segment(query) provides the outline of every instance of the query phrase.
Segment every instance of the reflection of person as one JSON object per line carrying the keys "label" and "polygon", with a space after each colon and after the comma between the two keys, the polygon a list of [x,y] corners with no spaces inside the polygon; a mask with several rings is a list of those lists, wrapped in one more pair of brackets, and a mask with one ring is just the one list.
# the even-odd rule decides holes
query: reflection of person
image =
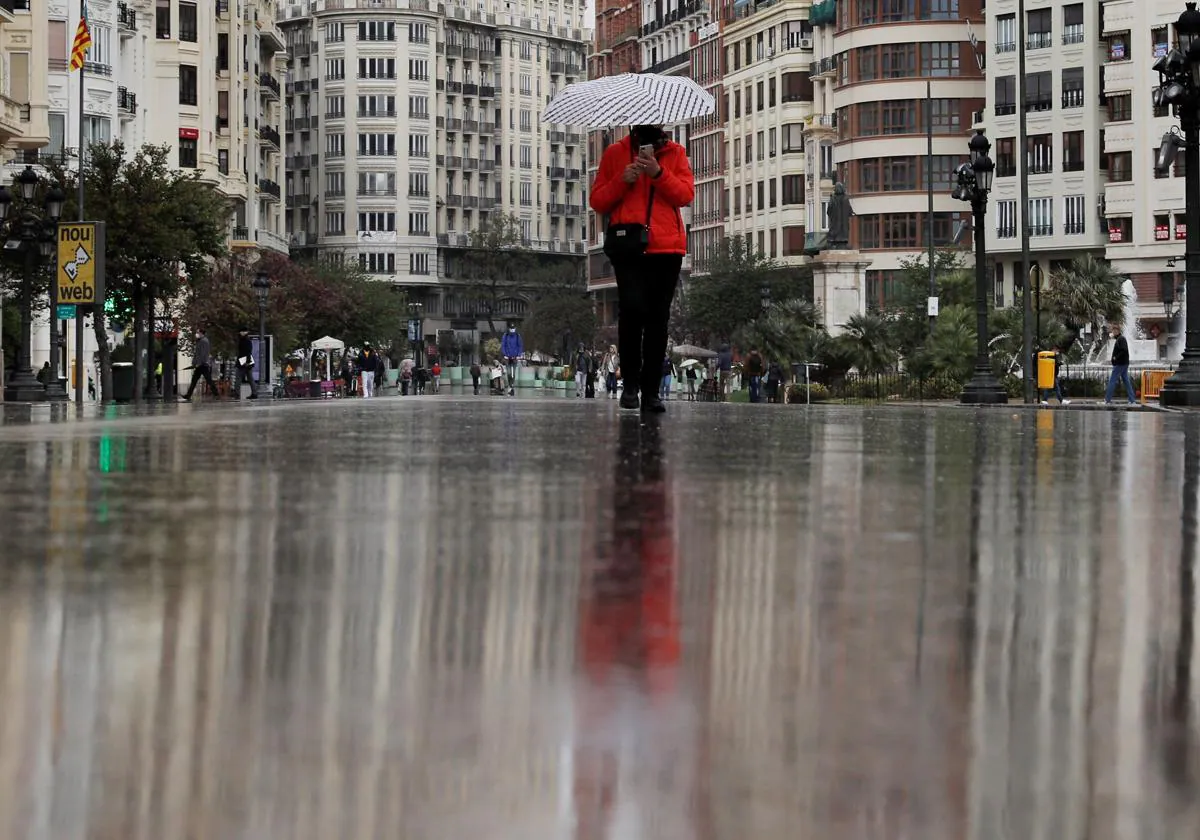
{"label": "reflection of person", "polygon": [[[197,385],[202,378],[208,388],[210,396],[215,398],[218,394],[218,390],[212,378],[211,369],[211,343],[203,328],[196,330],[196,337],[193,358],[193,371],[190,384],[182,399],[186,401],[190,401]],[[89,377],[89,389],[93,386]]]}
{"label": "reflection of person", "polygon": [[828,210],[828,244],[831,249],[845,249],[849,247],[850,229],[850,220],[854,213],[843,184],[839,182],[834,186],[834,194],[829,201]]}
{"label": "reflection of person", "polygon": [[[688,241],[680,209],[693,203],[694,177],[684,148],[670,139],[659,124],[633,126],[629,137],[611,144],[604,152],[590,195],[590,206],[599,214],[606,215],[613,234],[611,245],[606,235],[606,252],[612,262],[618,286],[618,342],[625,383],[620,402],[621,408],[657,412],[666,411],[659,394],[662,360],[666,352],[668,319]],[[618,246],[618,236],[639,237],[642,245]]]}

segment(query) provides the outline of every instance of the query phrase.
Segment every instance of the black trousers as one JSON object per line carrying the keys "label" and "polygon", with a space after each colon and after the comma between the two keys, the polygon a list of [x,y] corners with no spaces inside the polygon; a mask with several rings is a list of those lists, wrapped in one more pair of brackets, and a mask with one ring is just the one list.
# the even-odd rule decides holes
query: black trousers
{"label": "black trousers", "polygon": [[207,364],[194,366],[190,384],[185,396],[188,400],[191,398],[197,385],[202,378],[208,386],[211,397],[215,399],[220,395],[215,384],[212,379],[211,366]]}
{"label": "black trousers", "polygon": [[668,325],[672,300],[678,283],[683,257],[678,254],[645,254],[638,258],[613,265],[618,289],[618,348],[626,391],[635,388],[644,396],[657,396],[662,378],[662,368],[667,349]]}

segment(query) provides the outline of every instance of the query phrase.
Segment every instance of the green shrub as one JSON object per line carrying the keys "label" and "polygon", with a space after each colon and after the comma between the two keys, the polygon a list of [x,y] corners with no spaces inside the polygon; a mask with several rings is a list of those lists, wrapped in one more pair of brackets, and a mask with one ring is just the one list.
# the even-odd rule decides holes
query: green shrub
{"label": "green shrub", "polygon": [[803,404],[811,398],[811,402],[824,402],[830,399],[830,391],[828,387],[818,382],[813,382],[807,387],[802,383],[794,383],[788,386],[787,398],[790,404]]}

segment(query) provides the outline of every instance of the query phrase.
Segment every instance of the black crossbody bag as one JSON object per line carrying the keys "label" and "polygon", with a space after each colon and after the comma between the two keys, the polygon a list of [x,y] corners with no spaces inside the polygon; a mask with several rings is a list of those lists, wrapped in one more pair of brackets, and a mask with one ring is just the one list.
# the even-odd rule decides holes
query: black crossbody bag
{"label": "black crossbody bag", "polygon": [[[611,262],[615,263],[641,256],[649,245],[650,223],[656,188],[652,185],[650,189],[645,224],[609,224],[605,231],[603,251]],[[636,161],[636,153],[633,160]]]}

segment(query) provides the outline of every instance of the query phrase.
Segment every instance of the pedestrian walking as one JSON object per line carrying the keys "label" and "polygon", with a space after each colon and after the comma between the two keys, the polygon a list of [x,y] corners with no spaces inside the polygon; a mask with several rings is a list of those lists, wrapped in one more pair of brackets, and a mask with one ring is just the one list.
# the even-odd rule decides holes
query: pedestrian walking
{"label": "pedestrian walking", "polygon": [[591,364],[591,356],[585,351],[583,343],[578,345],[575,362],[576,397],[581,399],[584,395]]}
{"label": "pedestrian walking", "polygon": [[[1054,384],[1053,391],[1060,405],[1070,405],[1070,400],[1064,399],[1060,379],[1062,354],[1062,350],[1056,350],[1054,357]],[[1041,405],[1045,406],[1049,405],[1050,389],[1044,389],[1042,393]]]}
{"label": "pedestrian walking", "polygon": [[515,387],[520,360],[523,355],[523,341],[515,325],[510,325],[508,330],[503,337],[501,343],[501,353],[504,357],[508,380],[509,396],[515,395]]}
{"label": "pedestrian walking", "polygon": [[615,346],[610,345],[608,351],[605,355],[603,362],[603,367],[605,374],[605,387],[609,398],[615,398],[617,394],[617,384],[619,365],[619,357]]}
{"label": "pedestrian walking", "polygon": [[[199,381],[203,379],[208,388],[210,396],[214,398],[219,394],[212,377],[211,364],[211,343],[203,328],[198,328],[196,332],[193,356],[193,371],[189,386],[182,399],[189,402]],[[89,375],[89,393],[94,395],[94,383]]]}
{"label": "pedestrian walking", "polygon": [[688,401],[695,401],[696,397],[696,386],[698,376],[695,365],[687,368],[685,375],[688,388]]}
{"label": "pedestrian walking", "polygon": [[762,394],[762,379],[765,369],[763,358],[756,348],[752,348],[746,360],[745,370],[748,378],[749,390],[749,400],[752,404],[761,402]]}
{"label": "pedestrian walking", "polygon": [[373,398],[375,394],[375,375],[380,363],[380,359],[369,343],[365,343],[357,361],[357,367],[361,373],[363,397],[365,399]]}
{"label": "pedestrian walking", "polygon": [[783,377],[783,372],[782,367],[779,362],[773,361],[768,365],[767,380],[766,386],[768,402],[773,403],[780,403],[780,393]]}
{"label": "pedestrian walking", "polygon": [[478,396],[480,392],[481,374],[482,376],[481,366],[477,362],[470,365],[470,373],[472,378],[474,395]]}
{"label": "pedestrian walking", "polygon": [[440,391],[440,379],[442,370],[439,362],[435,360],[432,367],[432,379],[433,393],[437,395]]}
{"label": "pedestrian walking", "polygon": [[400,380],[401,395],[405,396],[409,395],[413,384],[413,366],[410,364],[401,363]]}
{"label": "pedestrian walking", "polygon": [[1129,376],[1129,350],[1126,337],[1122,333],[1122,327],[1114,322],[1110,327],[1110,334],[1114,341],[1111,360],[1112,368],[1106,390],[1105,397],[1105,404],[1111,405],[1117,383],[1123,381],[1126,389],[1129,405],[1136,405],[1135,392]]}
{"label": "pedestrian walking", "polygon": [[603,248],[614,268],[618,290],[618,341],[626,385],[620,400],[621,408],[656,413],[667,410],[659,395],[661,361],[667,349],[667,326],[688,240],[680,209],[693,203],[694,179],[685,148],[671,140],[661,125],[634,125],[629,136],[608,146],[604,153],[589,197],[592,209],[609,219]]}
{"label": "pedestrian walking", "polygon": [[674,370],[669,354],[663,358],[662,369],[662,378],[660,384],[660,391],[659,396],[661,400],[668,400],[670,396]]}
{"label": "pedestrian walking", "polygon": [[719,379],[719,393],[718,400],[722,401],[728,396],[732,374],[733,358],[732,351],[729,345],[725,344],[720,347],[717,358],[716,363]]}
{"label": "pedestrian walking", "polygon": [[252,374],[255,363],[253,352],[253,343],[250,337],[248,328],[244,327],[239,330],[236,361],[237,377],[237,383],[235,399],[241,399],[242,384],[248,383],[250,387],[249,399],[257,399],[257,389]]}

